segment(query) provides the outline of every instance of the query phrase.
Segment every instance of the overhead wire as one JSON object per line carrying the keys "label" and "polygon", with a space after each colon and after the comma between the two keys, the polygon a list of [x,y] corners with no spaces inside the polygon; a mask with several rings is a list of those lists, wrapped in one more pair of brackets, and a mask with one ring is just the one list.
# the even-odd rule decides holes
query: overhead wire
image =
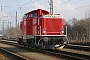
{"label": "overhead wire", "polygon": [[[58,4],[52,7],[56,7],[69,2],[72,0],[67,0],[69,1],[66,1],[62,3]],[[49,9],[51,8],[46,8]]]}
{"label": "overhead wire", "polygon": [[54,7],[67,3],[71,1],[72,0],[67,0],[69,1],[66,1],[57,5],[54,6]]}
{"label": "overhead wire", "polygon": [[20,5],[20,7],[19,7],[15,10],[11,12],[10,13],[10,14],[16,11],[22,7],[26,5],[32,1],[33,0],[30,0],[24,4]]}
{"label": "overhead wire", "polygon": [[71,11],[82,8],[89,6],[90,6],[90,4],[86,5],[79,7],[72,9],[62,12],[60,13],[65,13]]}
{"label": "overhead wire", "polygon": [[[24,4],[20,5],[22,7],[26,5],[32,1],[33,0],[30,0]],[[19,9],[21,8],[19,6],[17,9],[13,11],[8,14],[9,15],[13,13]],[[8,7],[12,4],[10,4],[6,7]],[[17,0],[12,1],[15,2]],[[4,18],[3,16],[2,19]]]}
{"label": "overhead wire", "polygon": [[[86,6],[79,7],[72,9],[62,12],[61,13],[69,12],[70,11],[75,10],[81,8],[88,6],[90,5],[84,5]],[[68,1],[62,3],[58,5],[53,6],[56,7],[68,2],[72,0],[68,0]],[[84,1],[83,0],[79,0],[79,1],[72,2],[76,4],[80,2],[80,1]]]}
{"label": "overhead wire", "polygon": [[33,0],[29,0],[29,1],[22,5],[21,6],[22,8],[25,4],[26,5],[32,1]]}
{"label": "overhead wire", "polygon": [[0,6],[4,9],[11,6],[11,4],[12,4],[17,0],[14,0],[14,1],[9,4],[10,5],[4,6]]}
{"label": "overhead wire", "polygon": [[[31,0],[29,0],[29,1],[21,5],[18,5],[21,7],[19,7],[13,11],[9,13],[9,15],[15,12],[20,9],[21,11],[22,9],[21,8],[26,5],[30,3],[31,2],[33,1]],[[32,8],[34,7],[30,7],[28,8]]]}
{"label": "overhead wire", "polygon": [[[22,10],[22,8],[24,6],[30,3],[32,0],[30,0],[26,3],[19,6],[21,7],[19,7],[15,10],[10,13],[10,14],[14,12],[19,9]],[[27,7],[30,8],[34,8],[32,7]],[[23,10],[27,10],[25,9],[23,9]],[[35,2],[37,1],[32,1]],[[38,1],[40,0],[36,0]]]}
{"label": "overhead wire", "polygon": [[[29,0],[28,2],[22,5],[20,5],[20,7],[10,13],[10,14],[14,12],[19,9],[22,9],[20,8],[26,5],[32,1],[33,0]],[[60,4],[54,6],[54,7],[59,6],[66,3],[70,2],[72,0],[67,0],[69,1],[66,1]],[[66,11],[64,11],[66,12],[77,9],[77,8],[73,9],[70,10]],[[80,1],[73,2],[76,3],[81,1],[83,0],[78,0]],[[33,7],[28,7],[31,8]],[[39,1],[40,0],[38,0],[38,1]],[[79,6],[79,8],[80,8],[80,7]],[[64,12],[63,12],[63,13],[64,13]]]}
{"label": "overhead wire", "polygon": [[[30,3],[32,0],[30,0],[24,4],[20,5],[20,7],[19,7],[15,10],[11,12],[10,13],[10,14],[14,12],[19,9],[20,9],[24,6]],[[66,1],[60,4],[54,6],[54,7],[59,6],[66,3],[70,2],[72,0],[67,0],[69,1]],[[75,2],[73,3],[75,3],[79,2],[77,1]],[[17,0],[13,0],[15,1]],[[81,1],[83,0],[79,0]],[[10,6],[9,4],[8,6]],[[72,8],[71,10],[73,10]],[[68,11],[70,11],[69,9]],[[38,0],[38,1],[39,1],[40,0]],[[31,7],[30,6],[30,8],[31,8]]]}
{"label": "overhead wire", "polygon": [[[69,0],[64,2],[54,6],[55,7],[59,6],[66,3],[70,2],[72,0]],[[78,1],[72,2],[75,3],[75,4],[81,2],[79,1],[84,1],[82,0],[80,0]]]}

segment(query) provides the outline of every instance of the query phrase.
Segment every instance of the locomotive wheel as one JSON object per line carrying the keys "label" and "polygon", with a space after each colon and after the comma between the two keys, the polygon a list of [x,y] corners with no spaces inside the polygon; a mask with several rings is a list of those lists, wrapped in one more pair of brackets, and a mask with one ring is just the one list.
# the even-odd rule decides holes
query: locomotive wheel
{"label": "locomotive wheel", "polygon": [[39,40],[38,43],[39,46],[44,46],[44,41],[43,40]]}
{"label": "locomotive wheel", "polygon": [[27,46],[30,47],[30,41],[31,40],[27,39]]}
{"label": "locomotive wheel", "polygon": [[18,42],[21,46],[22,45],[24,44],[21,38],[19,38]]}
{"label": "locomotive wheel", "polygon": [[23,44],[24,47],[27,45]]}

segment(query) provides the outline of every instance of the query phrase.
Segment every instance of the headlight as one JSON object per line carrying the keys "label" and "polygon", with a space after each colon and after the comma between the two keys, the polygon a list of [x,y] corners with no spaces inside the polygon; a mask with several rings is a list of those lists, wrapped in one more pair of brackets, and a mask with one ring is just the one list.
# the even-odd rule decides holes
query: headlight
{"label": "headlight", "polygon": [[43,33],[46,33],[46,31],[43,31]]}
{"label": "headlight", "polygon": [[61,31],[62,35],[64,33],[64,29],[62,27]]}
{"label": "headlight", "polygon": [[61,32],[64,33],[64,31]]}
{"label": "headlight", "polygon": [[46,28],[43,28],[43,33],[46,33]]}

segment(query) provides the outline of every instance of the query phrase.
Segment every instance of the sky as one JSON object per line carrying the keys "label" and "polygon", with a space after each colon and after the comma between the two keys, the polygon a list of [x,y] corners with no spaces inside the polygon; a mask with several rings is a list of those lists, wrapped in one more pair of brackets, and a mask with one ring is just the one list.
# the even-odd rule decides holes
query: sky
{"label": "sky", "polygon": [[[15,26],[15,16],[17,10],[18,18],[18,24],[20,22],[23,15],[28,12],[39,8],[49,11],[50,11],[49,5],[50,7],[49,3],[50,5],[50,0],[0,0],[0,24],[2,24],[2,21],[5,21],[5,26],[9,25],[7,23],[8,21],[11,22],[11,26]],[[53,0],[54,7],[53,5],[54,11],[53,10],[54,14],[61,14],[64,18],[66,20],[72,19],[74,17],[78,19],[82,19],[86,17],[88,17],[86,16],[90,13],[88,13],[90,10],[90,0]]]}

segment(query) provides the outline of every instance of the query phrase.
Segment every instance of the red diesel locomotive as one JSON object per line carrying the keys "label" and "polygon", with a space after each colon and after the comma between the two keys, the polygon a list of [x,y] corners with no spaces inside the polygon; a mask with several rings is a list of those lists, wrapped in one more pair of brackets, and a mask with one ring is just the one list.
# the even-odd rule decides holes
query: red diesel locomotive
{"label": "red diesel locomotive", "polygon": [[18,43],[23,45],[26,46],[30,47],[34,47],[42,49],[56,49],[62,47],[64,47],[67,43],[67,37],[66,39],[67,35],[64,35],[64,21],[63,17],[59,14],[50,14],[48,11],[40,9],[36,9],[38,10],[34,10],[25,14],[24,15],[24,16],[21,22],[20,23],[20,29],[21,35],[19,36]]}

